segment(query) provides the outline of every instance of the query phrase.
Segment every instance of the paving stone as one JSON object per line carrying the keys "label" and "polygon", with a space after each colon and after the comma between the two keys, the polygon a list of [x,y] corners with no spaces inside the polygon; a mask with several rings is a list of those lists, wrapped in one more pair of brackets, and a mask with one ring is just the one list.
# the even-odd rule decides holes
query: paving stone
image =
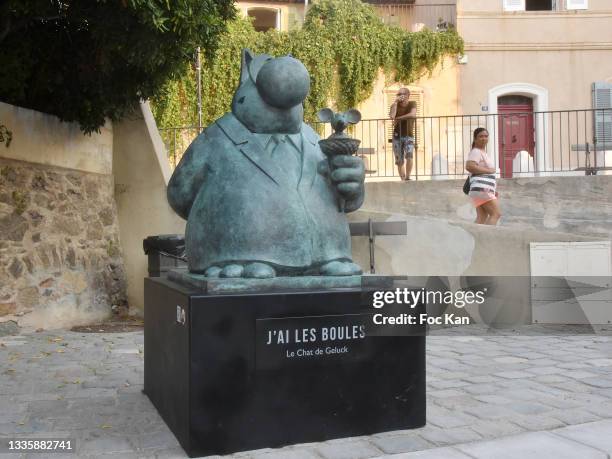
{"label": "paving stone", "polygon": [[[606,384],[610,383],[612,388],[612,380],[608,381],[602,378],[587,378],[579,380],[573,380],[561,383],[553,383],[549,386],[552,388],[557,388],[567,393],[585,393],[593,391],[595,387],[606,387]],[[592,383],[587,382],[592,380]]]}
{"label": "paving stone", "polygon": [[[568,387],[574,384],[579,384],[575,380],[569,379],[561,383],[548,383],[546,384],[538,382],[532,379],[532,380],[516,382],[518,387],[519,385],[521,391],[530,393],[528,400],[536,399],[537,400],[544,396],[548,396],[565,397],[572,393],[566,389],[561,389],[561,387]],[[516,398],[521,398],[518,394]],[[527,399],[524,396],[523,399]]]}
{"label": "paving stone", "polygon": [[0,425],[0,435],[8,436],[26,434],[43,432],[52,430],[52,423],[46,420],[33,418],[24,418],[23,420],[11,423],[7,423]]}
{"label": "paving stone", "polygon": [[428,407],[427,416],[427,422],[428,424],[443,428],[450,428],[468,426],[475,422],[478,419],[473,416],[465,414],[460,411],[456,410],[453,411],[433,405],[432,407]]}
{"label": "paving stone", "polygon": [[143,351],[137,348],[115,348],[110,351],[114,354],[138,354],[142,352]]}
{"label": "paving stone", "polygon": [[14,402],[22,402],[45,401],[58,400],[58,392],[52,393],[39,392],[31,394],[24,394],[14,397]]}
{"label": "paving stone", "polygon": [[495,422],[485,421],[480,421],[480,420],[470,425],[470,428],[486,439],[502,437],[523,432],[523,428],[508,421],[503,420],[499,420]]}
{"label": "paving stone", "polygon": [[521,356],[528,359],[532,361],[538,359],[546,358],[547,356],[544,354],[536,352],[525,352],[521,353]]}
{"label": "paving stone", "polygon": [[562,374],[565,376],[575,379],[596,378],[599,376],[595,373],[582,370],[574,370],[572,371],[567,371]]}
{"label": "paving stone", "polygon": [[[254,459],[321,459],[321,457],[312,450],[304,449],[285,449],[287,448],[275,451],[261,452],[261,453],[249,455],[248,457]],[[371,456],[342,456],[345,457],[373,457]]]}
{"label": "paving stone", "polygon": [[0,413],[3,414],[22,413],[26,411],[27,407],[27,403],[23,402],[16,401],[8,401],[0,402]]}
{"label": "paving stone", "polygon": [[389,436],[372,440],[372,443],[382,451],[389,454],[416,451],[432,448],[434,444],[424,439],[415,433],[411,435]]}
{"label": "paving stone", "polygon": [[[350,441],[352,442],[332,443],[328,442],[315,448],[316,452],[326,459],[363,459],[377,457],[381,455],[381,451],[372,444],[365,441]],[[282,459],[280,455],[278,459]]]}
{"label": "paving stone", "polygon": [[565,409],[576,408],[582,406],[584,403],[565,397],[553,396],[547,397],[549,396],[545,396],[538,399],[539,402],[551,407]]}
{"label": "paving stone", "polygon": [[477,376],[473,375],[468,375],[467,377],[463,378],[464,381],[470,383],[470,385],[476,384],[487,383],[493,383],[500,380],[499,379],[490,375],[481,375]]}
{"label": "paving stone", "polygon": [[543,375],[537,376],[532,380],[542,383],[546,384],[551,383],[558,383],[567,382],[568,378],[567,377],[562,375],[563,374],[546,374],[548,375]]}
{"label": "paving stone", "polygon": [[427,394],[429,397],[436,398],[459,397],[464,395],[464,392],[457,390],[449,389],[445,389],[447,390],[429,390]]}
{"label": "paving stone", "polygon": [[564,369],[554,366],[546,366],[542,367],[530,367],[527,371],[534,374],[539,375],[556,374],[565,372],[564,371]]}
{"label": "paving stone", "polygon": [[474,441],[482,439],[481,435],[467,428],[453,428],[445,429],[429,428],[429,425],[428,428],[422,429],[419,433],[424,439],[438,446],[451,445],[466,442]]}
{"label": "paving stone", "polygon": [[581,443],[598,449],[612,455],[612,420],[606,420],[572,426],[552,431],[552,433]]}
{"label": "paving stone", "polygon": [[[571,361],[573,362],[568,362],[559,364],[558,367],[561,368],[569,370],[577,370],[591,367],[587,364],[582,362],[577,362]],[[567,375],[567,372],[562,373]]]}
{"label": "paving stone", "polygon": [[[592,422],[601,420],[600,417],[586,410],[582,409],[567,409],[548,413],[548,416],[553,417],[562,421],[567,425],[574,425]],[[612,435],[612,429],[609,434]],[[612,416],[612,411],[609,415]]]}
{"label": "paving stone", "polygon": [[500,386],[496,384],[474,384],[464,387],[462,391],[472,394],[494,394],[499,392]]}
{"label": "paving stone", "polygon": [[436,376],[438,380],[445,379],[456,380],[460,380],[465,377],[469,376],[474,370],[473,369],[469,372],[450,371],[442,369],[436,369],[431,369],[436,371]]}
{"label": "paving stone", "polygon": [[528,362],[528,359],[526,358],[511,356],[506,356],[504,357],[499,357],[492,359],[496,362],[504,364],[505,363],[523,363]]}
{"label": "paving stone", "polygon": [[498,395],[490,394],[492,395],[486,395],[476,396],[474,397],[475,399],[488,404],[493,404],[497,405],[498,404],[502,405],[512,403],[512,399]]}
{"label": "paving stone", "polygon": [[[428,383],[429,386],[435,389],[451,389],[458,388],[470,385],[470,383],[459,379],[453,379],[449,380],[441,380]],[[595,376],[597,375],[592,375]]]}
{"label": "paving stone", "polygon": [[594,378],[587,378],[581,379],[581,382],[590,386],[601,388],[612,388],[612,377],[606,378],[596,377]]}
{"label": "paving stone", "polygon": [[471,396],[454,396],[456,397],[436,398],[429,398],[429,401],[431,401],[437,405],[448,409],[455,410],[466,410],[467,408],[479,406],[483,404],[476,400]]}
{"label": "paving stone", "polygon": [[564,422],[549,416],[531,415],[516,415],[514,416],[510,416],[506,419],[524,429],[530,431],[539,431],[555,429],[566,426]]}
{"label": "paving stone", "polygon": [[386,456],[383,456],[384,459],[472,459],[471,457],[461,452],[454,448],[448,447],[438,448],[423,451],[419,451],[410,453]]}
{"label": "paving stone", "polygon": [[602,359],[586,360],[585,363],[597,367],[608,367],[612,366],[612,359],[608,358],[604,358]]}
{"label": "paving stone", "polygon": [[586,410],[599,416],[605,419],[610,417],[610,413],[612,413],[612,402],[606,402],[608,403],[603,403],[592,405],[585,407],[585,411]]}
{"label": "paving stone", "polygon": [[544,432],[531,432],[489,441],[460,445],[454,447],[475,459],[519,459],[608,459],[606,453],[574,441],[564,439],[563,437]]}
{"label": "paving stone", "polygon": [[116,453],[136,453],[136,449],[127,437],[119,437],[103,436],[98,438],[77,439],[78,451],[79,456],[84,455],[98,455]]}
{"label": "paving stone", "polygon": [[511,411],[507,407],[499,405],[487,405],[483,404],[483,405],[472,407],[468,407],[465,412],[480,419],[492,420],[501,419],[507,417]]}
{"label": "paving stone", "polygon": [[501,378],[510,379],[526,379],[533,376],[533,375],[525,371],[504,371],[506,372],[502,372],[494,373],[494,375]]}
{"label": "paving stone", "polygon": [[537,402],[531,401],[532,402],[527,402],[513,403],[508,406],[511,410],[524,415],[537,415],[546,413],[554,410],[550,407]]}

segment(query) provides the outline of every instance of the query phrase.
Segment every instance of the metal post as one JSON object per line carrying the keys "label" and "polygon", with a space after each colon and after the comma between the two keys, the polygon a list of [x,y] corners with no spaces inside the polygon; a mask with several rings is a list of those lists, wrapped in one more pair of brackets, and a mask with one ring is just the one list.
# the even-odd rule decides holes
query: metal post
{"label": "metal post", "polygon": [[196,68],[197,90],[197,100],[198,122],[198,134],[202,131],[202,101],[201,78],[201,56],[200,47],[196,47]]}
{"label": "metal post", "polygon": [[375,263],[374,252],[375,234],[373,226],[373,223],[371,219],[368,219],[368,229],[370,256],[370,272],[371,274],[375,274]]}

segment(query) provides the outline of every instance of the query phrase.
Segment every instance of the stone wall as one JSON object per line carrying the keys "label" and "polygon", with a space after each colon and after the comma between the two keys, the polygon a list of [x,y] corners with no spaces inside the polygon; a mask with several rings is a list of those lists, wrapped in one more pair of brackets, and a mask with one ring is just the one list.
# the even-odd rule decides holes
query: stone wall
{"label": "stone wall", "polygon": [[125,277],[121,255],[116,205],[114,199],[113,175],[100,174],[0,158],[0,321],[14,316],[21,325],[46,328],[86,323],[99,320],[111,314],[111,307],[120,308],[126,306]]}
{"label": "stone wall", "polygon": [[[567,177],[566,176],[502,179],[498,181],[498,190],[500,194],[500,204],[503,216],[499,226],[523,230],[575,234],[607,240],[612,239],[612,176],[608,175]],[[380,182],[371,182],[366,184],[366,198],[361,211],[382,212],[447,220],[453,222],[473,222],[475,218],[474,208],[461,189],[464,180],[438,180],[440,181]]]}

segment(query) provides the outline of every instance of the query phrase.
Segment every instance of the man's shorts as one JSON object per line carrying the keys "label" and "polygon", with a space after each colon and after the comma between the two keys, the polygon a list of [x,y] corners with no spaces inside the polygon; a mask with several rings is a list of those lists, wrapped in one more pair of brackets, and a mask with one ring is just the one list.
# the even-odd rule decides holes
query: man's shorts
{"label": "man's shorts", "polygon": [[396,165],[401,165],[404,163],[404,159],[413,159],[414,145],[414,138],[409,136],[400,137],[395,135],[392,140],[392,147],[395,158]]}

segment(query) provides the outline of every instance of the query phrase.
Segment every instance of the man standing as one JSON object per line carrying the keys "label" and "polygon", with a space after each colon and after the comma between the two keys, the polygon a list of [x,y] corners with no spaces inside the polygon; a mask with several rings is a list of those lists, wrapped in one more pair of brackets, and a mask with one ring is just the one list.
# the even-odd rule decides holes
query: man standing
{"label": "man standing", "polygon": [[394,128],[393,133],[392,146],[396,164],[398,168],[399,175],[401,180],[410,180],[410,176],[412,168],[415,137],[416,112],[417,108],[415,102],[409,101],[410,91],[406,88],[400,88],[397,94],[397,98],[390,108],[390,117],[393,121]]}

